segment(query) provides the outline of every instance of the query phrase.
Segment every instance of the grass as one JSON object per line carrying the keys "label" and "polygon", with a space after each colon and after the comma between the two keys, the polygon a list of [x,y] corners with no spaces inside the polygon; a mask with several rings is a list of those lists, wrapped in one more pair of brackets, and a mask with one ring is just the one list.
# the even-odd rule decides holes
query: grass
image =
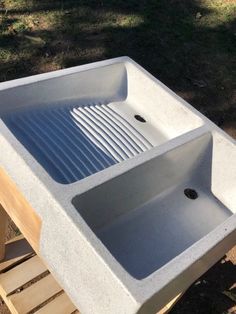
{"label": "grass", "polygon": [[236,48],[236,30],[235,26],[236,6],[236,0],[151,0],[147,1],[121,0],[78,0],[58,1],[40,0],[1,0],[0,32],[0,81],[2,81],[104,59],[123,55],[127,55],[133,58],[193,105],[220,125],[236,118],[235,108],[236,96],[235,88],[236,66],[235,62]]}

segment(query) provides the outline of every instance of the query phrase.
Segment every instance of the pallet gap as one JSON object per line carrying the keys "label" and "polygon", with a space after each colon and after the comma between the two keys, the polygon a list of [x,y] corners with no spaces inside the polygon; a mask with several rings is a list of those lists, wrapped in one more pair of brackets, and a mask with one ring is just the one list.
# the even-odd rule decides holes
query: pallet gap
{"label": "pallet gap", "polygon": [[30,254],[24,257],[21,258],[23,259],[18,260],[15,262],[14,262],[5,268],[0,271],[0,274],[3,274],[9,271],[19,265],[23,263],[36,255],[35,252],[31,252],[33,253],[28,253]]}
{"label": "pallet gap", "polygon": [[32,310],[27,313],[28,314],[32,314],[36,312],[40,309],[42,308],[49,303],[59,296],[65,292],[62,289],[61,291],[57,293],[43,302],[43,303],[40,304]]}
{"label": "pallet gap", "polygon": [[28,288],[34,284],[35,283],[39,281],[49,275],[50,273],[47,269],[46,271],[36,277],[33,278],[23,285],[17,288],[13,291],[11,293],[7,294],[7,297],[11,296],[15,294],[20,293],[24,290]]}

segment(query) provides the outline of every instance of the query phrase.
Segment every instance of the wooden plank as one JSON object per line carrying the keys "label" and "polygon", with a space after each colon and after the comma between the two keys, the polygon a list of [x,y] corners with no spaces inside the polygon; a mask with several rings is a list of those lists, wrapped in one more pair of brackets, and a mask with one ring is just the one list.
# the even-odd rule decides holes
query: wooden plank
{"label": "wooden plank", "polygon": [[54,313],[61,314],[69,314],[75,311],[76,309],[76,308],[70,300],[68,296],[67,296],[65,292],[63,292],[63,293],[47,304],[43,307],[34,313],[37,314],[50,314]]}
{"label": "wooden plank", "polygon": [[[59,286],[51,274],[48,275],[37,282],[33,284],[21,292],[13,295],[8,298],[8,302],[10,302],[17,310],[19,314],[24,314],[29,312],[33,310],[41,304],[43,303],[61,291],[62,291],[61,287]],[[52,312],[54,313],[58,313],[57,310],[56,312]]]}
{"label": "wooden plank", "polygon": [[39,217],[31,206],[24,197],[16,185],[7,174],[0,166],[0,187],[1,185],[0,194],[0,203],[10,217],[17,226],[38,255],[39,251],[39,244],[41,228],[41,221]]}
{"label": "wooden plank", "polygon": [[183,293],[181,293],[178,295],[169,302],[165,307],[160,310],[157,314],[167,314],[177,302],[181,297],[182,297]]}
{"label": "wooden plank", "polygon": [[5,247],[5,256],[4,260],[0,263],[0,274],[4,271],[5,271],[11,267],[20,263],[27,259],[31,256],[35,254],[32,248],[26,240],[23,235],[20,235],[6,242]]}
{"label": "wooden plank", "polygon": [[0,275],[0,292],[1,294],[5,294],[6,296],[10,294],[22,286],[38,276],[46,272],[48,270],[47,269],[38,256],[35,256],[21,264],[8,271],[7,272]]}
{"label": "wooden plank", "polygon": [[5,243],[6,231],[8,222],[8,218],[6,213],[0,203],[0,261],[4,259],[5,255]]}
{"label": "wooden plank", "polygon": [[18,241],[23,240],[25,240],[25,237],[21,234],[16,236],[15,237],[6,241],[6,245],[9,244],[14,243],[18,243]]}

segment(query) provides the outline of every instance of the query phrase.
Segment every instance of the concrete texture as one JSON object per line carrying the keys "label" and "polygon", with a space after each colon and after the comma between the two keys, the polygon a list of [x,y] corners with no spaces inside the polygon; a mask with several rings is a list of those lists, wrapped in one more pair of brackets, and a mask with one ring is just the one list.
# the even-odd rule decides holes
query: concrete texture
{"label": "concrete texture", "polygon": [[185,289],[235,244],[236,231],[236,157],[235,142],[217,127],[129,58],[124,57],[13,81],[0,84],[0,130],[1,164],[19,187],[32,206],[42,218],[41,254],[52,272],[82,313],[154,313],[178,293]]}

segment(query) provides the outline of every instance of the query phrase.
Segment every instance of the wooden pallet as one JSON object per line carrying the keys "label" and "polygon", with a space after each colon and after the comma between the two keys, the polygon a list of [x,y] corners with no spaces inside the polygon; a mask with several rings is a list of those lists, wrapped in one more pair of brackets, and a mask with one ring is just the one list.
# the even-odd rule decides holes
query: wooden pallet
{"label": "wooden pallet", "polygon": [[62,314],[79,313],[68,297],[49,272],[41,260],[34,252],[26,240],[21,235],[6,243],[6,252],[5,259],[0,264],[0,293],[4,301],[8,307],[12,314],[18,314],[32,313],[42,314]]}
{"label": "wooden pallet", "polygon": [[[69,298],[50,273],[42,261],[36,254],[23,236],[21,235],[9,241],[5,244],[5,258],[0,264],[0,294],[12,314],[24,314],[28,313],[45,314],[75,314],[79,314],[79,312],[70,300]],[[173,306],[182,295],[178,295],[160,311],[156,314],[167,314]]]}

